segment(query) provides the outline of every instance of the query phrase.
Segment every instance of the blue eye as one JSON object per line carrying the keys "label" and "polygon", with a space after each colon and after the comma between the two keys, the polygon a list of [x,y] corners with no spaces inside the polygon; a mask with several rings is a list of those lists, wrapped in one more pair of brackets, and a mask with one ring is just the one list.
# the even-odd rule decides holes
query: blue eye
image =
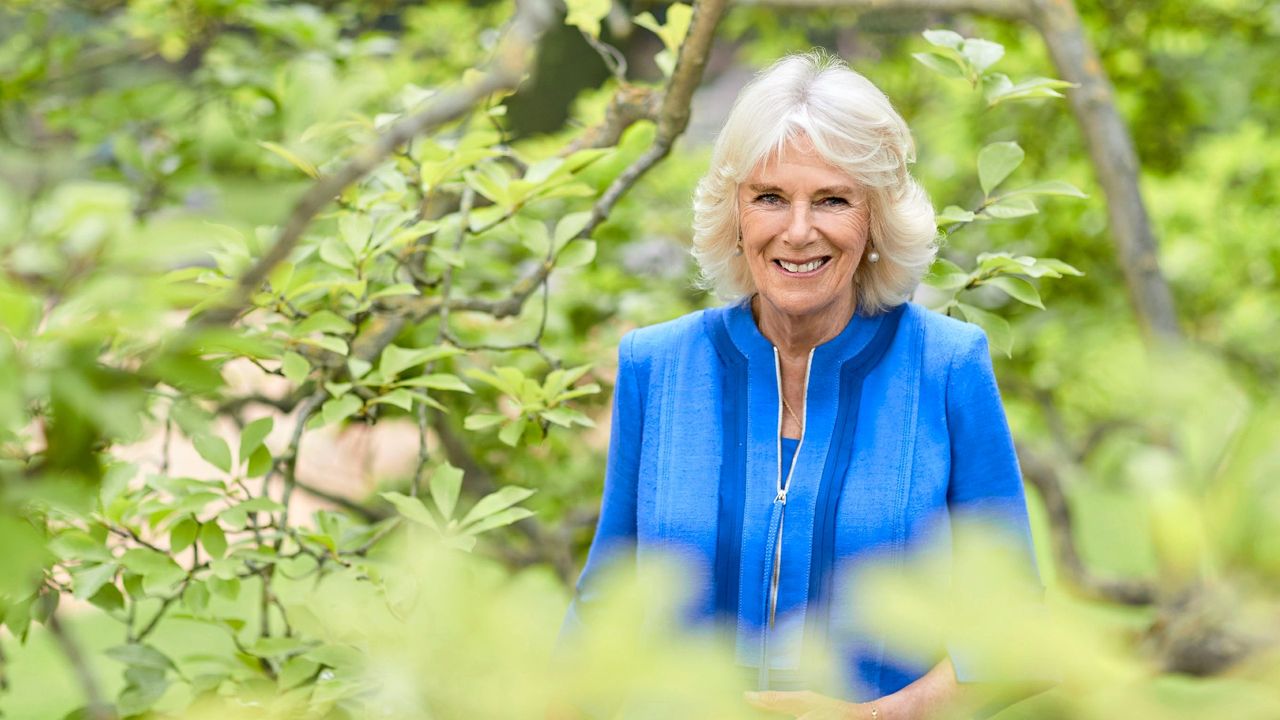
{"label": "blue eye", "polygon": [[846,199],[839,197],[828,197],[820,201],[824,204],[835,206],[846,206],[850,204]]}
{"label": "blue eye", "polygon": [[754,201],[764,204],[778,204],[782,199],[777,193],[763,193],[756,196]]}

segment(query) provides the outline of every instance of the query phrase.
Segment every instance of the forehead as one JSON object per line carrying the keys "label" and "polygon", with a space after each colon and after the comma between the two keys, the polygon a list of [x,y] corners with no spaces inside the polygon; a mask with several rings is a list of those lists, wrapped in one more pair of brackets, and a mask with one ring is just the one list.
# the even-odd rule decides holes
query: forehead
{"label": "forehead", "polygon": [[798,188],[843,185],[857,186],[856,182],[849,174],[827,161],[803,135],[785,142],[779,150],[770,153],[758,162],[745,179],[743,185],[776,185]]}

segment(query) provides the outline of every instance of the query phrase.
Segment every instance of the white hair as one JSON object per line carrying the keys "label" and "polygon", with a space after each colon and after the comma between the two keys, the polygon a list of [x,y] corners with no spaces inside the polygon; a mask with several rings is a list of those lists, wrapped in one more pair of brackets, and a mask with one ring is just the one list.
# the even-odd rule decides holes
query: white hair
{"label": "white hair", "polygon": [[738,187],[760,162],[778,153],[789,141],[803,135],[823,159],[846,173],[866,191],[870,217],[868,250],[879,251],[879,262],[861,261],[854,275],[859,313],[870,315],[907,301],[935,257],[937,232],[933,208],[924,190],[908,173],[907,164],[914,161],[914,144],[907,126],[882,91],[840,59],[820,50],[784,57],[756,76],[740,93],[714,146],[709,171],[699,182],[694,195],[693,254],[702,270],[699,285],[729,299],[756,291],[746,260],[735,252],[739,235]]}

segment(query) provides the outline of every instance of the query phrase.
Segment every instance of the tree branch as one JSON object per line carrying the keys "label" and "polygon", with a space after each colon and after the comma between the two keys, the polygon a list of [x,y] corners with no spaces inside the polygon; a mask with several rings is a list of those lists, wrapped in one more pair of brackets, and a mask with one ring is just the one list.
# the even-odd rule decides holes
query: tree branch
{"label": "tree branch", "polygon": [[1147,334],[1176,341],[1182,337],[1171,291],[1159,267],[1157,245],[1139,185],[1139,163],[1131,135],[1115,103],[1113,89],[1097,55],[1086,34],[1072,0],[1034,0],[1036,11],[1031,19],[1042,35],[1058,73],[1063,79],[1078,84],[1078,88],[1066,94],[1085,140],[1096,175],[1106,194],[1109,223],[1132,306]]}
{"label": "tree branch", "polygon": [[542,0],[521,0],[517,5],[517,12],[486,73],[462,87],[441,92],[422,110],[399,121],[373,143],[360,150],[344,167],[314,183],[294,206],[276,241],[268,251],[239,278],[226,304],[199,315],[195,322],[200,326],[213,326],[233,321],[273,268],[290,254],[315,216],[346,188],[373,170],[399,147],[415,137],[460,117],[474,108],[479,100],[501,90],[512,89],[520,82],[528,64],[527,56],[555,15],[549,2]]}
{"label": "tree branch", "polygon": [[1149,583],[1133,580],[1097,577],[1085,566],[1076,546],[1072,511],[1062,487],[1061,479],[1053,463],[1044,460],[1020,442],[1017,446],[1017,454],[1024,478],[1038,490],[1045,505],[1049,520],[1053,555],[1059,568],[1072,585],[1087,595],[1101,599],[1128,605],[1147,605],[1155,601],[1155,589]]}
{"label": "tree branch", "polygon": [[56,610],[50,613],[45,625],[54,637],[67,660],[71,665],[75,675],[85,695],[87,716],[91,720],[109,720],[113,715],[104,703],[101,689],[85,657],[76,641],[70,635],[62,624]]}

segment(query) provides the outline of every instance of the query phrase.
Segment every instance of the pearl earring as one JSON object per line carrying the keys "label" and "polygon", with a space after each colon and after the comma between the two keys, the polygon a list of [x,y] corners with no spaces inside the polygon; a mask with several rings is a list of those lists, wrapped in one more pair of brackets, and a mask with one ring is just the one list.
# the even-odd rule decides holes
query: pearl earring
{"label": "pearl earring", "polygon": [[867,255],[867,260],[871,263],[877,263],[880,259],[880,255],[877,250],[872,249]]}

